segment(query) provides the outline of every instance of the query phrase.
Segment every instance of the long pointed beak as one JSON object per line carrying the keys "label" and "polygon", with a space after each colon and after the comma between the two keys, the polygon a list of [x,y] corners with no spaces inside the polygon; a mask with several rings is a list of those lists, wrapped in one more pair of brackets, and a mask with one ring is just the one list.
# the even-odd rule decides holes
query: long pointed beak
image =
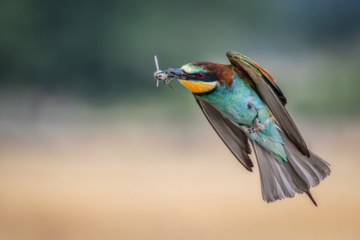
{"label": "long pointed beak", "polygon": [[169,69],[168,71],[168,75],[170,78],[185,79],[186,79],[186,75],[187,75],[183,69],[179,68],[174,68],[176,69]]}

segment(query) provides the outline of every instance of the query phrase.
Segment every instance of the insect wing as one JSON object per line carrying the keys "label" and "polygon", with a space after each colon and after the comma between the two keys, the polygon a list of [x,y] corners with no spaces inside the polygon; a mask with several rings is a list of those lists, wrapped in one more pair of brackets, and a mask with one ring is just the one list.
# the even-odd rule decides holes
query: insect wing
{"label": "insect wing", "polygon": [[[159,72],[160,71],[159,68],[158,60],[156,55],[154,55],[155,64],[156,68],[157,71],[155,72]],[[160,86],[159,85],[159,80],[160,79],[156,78],[157,82],[156,80],[156,87]]]}

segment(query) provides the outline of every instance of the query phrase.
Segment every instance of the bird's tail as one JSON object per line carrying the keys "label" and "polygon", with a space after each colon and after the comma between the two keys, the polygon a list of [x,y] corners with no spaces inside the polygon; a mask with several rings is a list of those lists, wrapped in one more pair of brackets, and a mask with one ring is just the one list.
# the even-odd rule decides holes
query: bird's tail
{"label": "bird's tail", "polygon": [[275,159],[272,155],[257,143],[253,142],[260,173],[263,199],[267,202],[271,202],[288,197],[293,197],[297,193],[306,193],[315,205],[318,206],[310,193],[310,186],[313,187],[317,186],[324,178],[330,174],[329,164],[310,151],[310,158],[302,154],[298,150],[283,132],[280,131],[281,136],[285,144],[283,145],[287,158],[287,162],[284,161],[281,163]]}

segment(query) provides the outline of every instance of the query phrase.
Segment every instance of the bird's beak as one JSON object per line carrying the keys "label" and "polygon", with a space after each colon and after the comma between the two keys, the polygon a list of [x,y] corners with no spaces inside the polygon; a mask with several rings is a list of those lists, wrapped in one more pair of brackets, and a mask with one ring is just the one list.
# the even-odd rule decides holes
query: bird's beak
{"label": "bird's beak", "polygon": [[181,79],[186,79],[187,74],[186,73],[182,68],[177,68],[173,69],[169,69],[168,72],[168,76],[172,78]]}

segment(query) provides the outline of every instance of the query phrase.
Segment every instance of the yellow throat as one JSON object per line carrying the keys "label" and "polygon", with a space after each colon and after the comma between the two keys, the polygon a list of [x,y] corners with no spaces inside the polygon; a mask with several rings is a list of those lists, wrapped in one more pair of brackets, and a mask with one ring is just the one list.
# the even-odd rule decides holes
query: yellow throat
{"label": "yellow throat", "polygon": [[212,90],[216,87],[217,83],[217,81],[211,82],[200,82],[190,81],[179,79],[179,82],[191,91],[191,92],[196,93],[203,93],[208,92]]}

